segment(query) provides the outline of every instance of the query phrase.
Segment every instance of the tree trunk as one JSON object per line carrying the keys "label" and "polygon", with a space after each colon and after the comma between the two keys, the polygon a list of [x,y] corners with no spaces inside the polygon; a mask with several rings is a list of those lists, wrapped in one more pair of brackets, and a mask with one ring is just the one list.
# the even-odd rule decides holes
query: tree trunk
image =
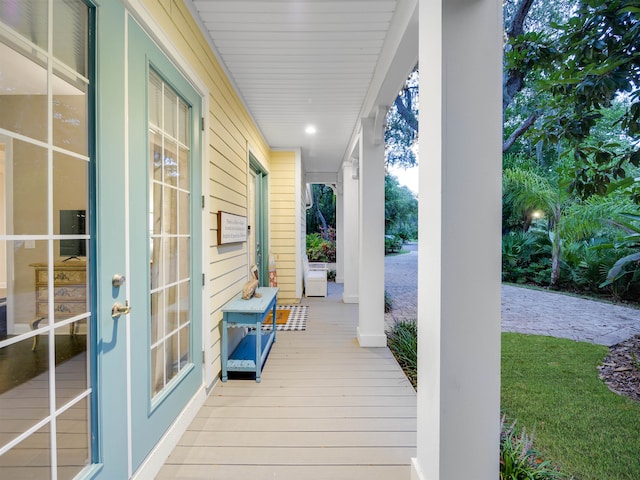
{"label": "tree trunk", "polygon": [[[516,70],[510,70],[504,73],[503,78],[503,118],[507,108],[511,103],[515,95],[522,89],[527,72]],[[511,24],[506,33],[509,41],[524,33],[524,22],[535,0],[522,0],[518,5],[517,9],[514,14]]]}
{"label": "tree trunk", "polygon": [[320,191],[322,187],[320,185],[314,184],[312,188],[313,194],[313,199],[314,211],[317,219],[321,226],[322,232],[322,237],[326,240],[328,240],[328,232],[327,223],[322,212],[320,208]]}
{"label": "tree trunk", "polygon": [[405,121],[410,128],[416,132],[418,131],[418,120],[410,107],[407,107],[402,100],[402,95],[398,95],[395,100],[395,105],[399,114]]}
{"label": "tree trunk", "polygon": [[540,112],[534,112],[510,135],[508,139],[503,142],[502,152],[505,153],[514,144],[517,139],[521,136],[535,123],[536,119],[540,116]]}

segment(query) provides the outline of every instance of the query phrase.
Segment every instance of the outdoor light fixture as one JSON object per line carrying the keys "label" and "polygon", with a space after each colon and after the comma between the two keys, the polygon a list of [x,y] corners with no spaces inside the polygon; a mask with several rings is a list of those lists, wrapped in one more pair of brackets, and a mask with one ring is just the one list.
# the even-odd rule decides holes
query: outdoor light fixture
{"label": "outdoor light fixture", "polygon": [[543,216],[543,212],[538,210],[532,212],[532,218],[537,219],[542,218]]}
{"label": "outdoor light fixture", "polygon": [[306,133],[311,135],[316,133],[317,130],[316,130],[315,126],[311,125],[308,125],[305,130]]}

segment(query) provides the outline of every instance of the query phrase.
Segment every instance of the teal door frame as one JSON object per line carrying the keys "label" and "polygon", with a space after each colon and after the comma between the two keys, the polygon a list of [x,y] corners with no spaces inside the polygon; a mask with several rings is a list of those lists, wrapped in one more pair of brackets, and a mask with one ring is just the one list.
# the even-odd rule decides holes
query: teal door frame
{"label": "teal door frame", "polygon": [[256,225],[253,226],[256,243],[260,245],[260,259],[258,267],[260,283],[261,286],[269,286],[268,266],[269,248],[268,225],[268,175],[254,156],[250,152],[249,156],[250,162],[250,174],[255,183],[254,202]]}

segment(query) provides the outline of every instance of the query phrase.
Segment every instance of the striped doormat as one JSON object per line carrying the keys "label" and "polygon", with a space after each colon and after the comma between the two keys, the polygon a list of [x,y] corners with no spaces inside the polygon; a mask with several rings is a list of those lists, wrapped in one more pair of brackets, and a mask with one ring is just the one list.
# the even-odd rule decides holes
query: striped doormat
{"label": "striped doormat", "polygon": [[[276,331],[302,331],[306,330],[306,325],[308,314],[308,306],[304,305],[278,305],[276,315]],[[272,317],[269,315],[262,326],[263,330],[271,330],[273,326],[272,323]],[[288,313],[288,319],[284,324],[277,321],[282,317]]]}

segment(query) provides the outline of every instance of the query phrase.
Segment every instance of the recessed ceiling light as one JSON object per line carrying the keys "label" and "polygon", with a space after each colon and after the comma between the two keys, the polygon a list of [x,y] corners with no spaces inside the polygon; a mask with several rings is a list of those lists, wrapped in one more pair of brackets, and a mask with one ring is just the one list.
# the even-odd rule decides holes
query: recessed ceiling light
{"label": "recessed ceiling light", "polygon": [[315,134],[317,130],[316,130],[315,126],[311,125],[308,125],[305,130],[306,133],[312,135],[310,134]]}

